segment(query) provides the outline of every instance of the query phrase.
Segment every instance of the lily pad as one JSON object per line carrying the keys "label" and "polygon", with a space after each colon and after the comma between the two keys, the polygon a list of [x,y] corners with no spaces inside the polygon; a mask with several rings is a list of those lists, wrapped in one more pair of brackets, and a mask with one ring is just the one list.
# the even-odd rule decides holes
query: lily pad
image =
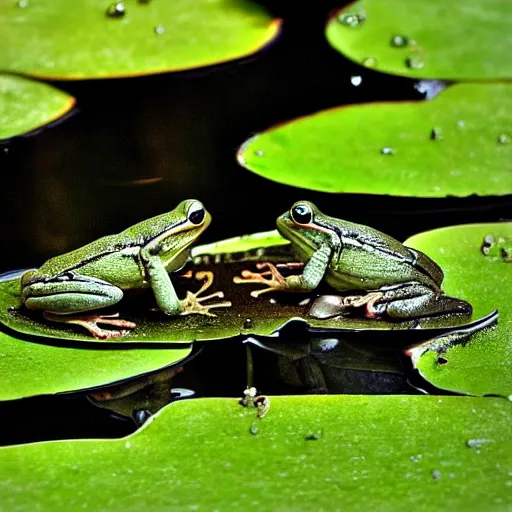
{"label": "lily pad", "polygon": [[0,400],[12,400],[36,395],[62,393],[97,387],[112,383],[157,370],[178,362],[188,356],[191,351],[190,347],[163,348],[156,350],[149,348],[123,348],[110,345],[97,350],[77,347],[53,346],[35,341],[17,339],[0,331]]}
{"label": "lily pad", "polygon": [[[284,246],[289,245],[290,242],[282,237],[277,230],[269,231],[235,237],[207,244],[199,245],[191,249],[191,257],[194,258],[205,255],[231,254],[234,253],[248,253],[257,249],[263,249],[269,247],[275,248],[282,245]],[[249,261],[251,258],[249,254],[245,254],[244,261]],[[285,252],[288,256],[290,252]]]}
{"label": "lily pad", "polygon": [[383,72],[404,76],[461,80],[512,78],[512,65],[503,52],[503,42],[507,40],[511,31],[509,3],[503,0],[452,2],[448,4],[442,0],[431,0],[427,2],[409,2],[405,0],[394,0],[383,2],[376,0],[362,0],[345,7],[330,20],[326,28],[326,36],[332,46],[353,61]]}
{"label": "lily pad", "polygon": [[506,195],[512,193],[512,86],[508,84],[458,84],[450,87],[430,101],[357,105],[328,110],[275,127],[246,141],[238,150],[238,160],[241,165],[263,177],[284,184],[311,190],[333,193],[343,192],[405,196],[432,197],[482,195]]}
{"label": "lily pad", "polygon": [[19,1],[1,0],[2,16],[0,20],[0,29],[5,41],[0,57],[0,68],[36,76],[57,79],[79,79],[130,76],[182,70],[215,64],[243,57],[256,51],[274,38],[279,31],[279,22],[271,17],[264,8],[248,0],[175,0],[171,2],[154,0],[148,1],[111,1],[83,0],[71,6],[65,0]]}
{"label": "lily pad", "polygon": [[[512,222],[464,225],[438,229],[416,235],[408,239],[405,243],[424,252],[436,260],[445,271],[445,292],[470,300],[477,316],[482,312],[497,308],[500,315],[497,327],[489,331],[478,333],[466,345],[458,344],[451,346],[450,339],[438,339],[411,350],[412,359],[422,375],[437,387],[463,393],[479,395],[496,394],[507,396],[512,394],[512,264],[507,261],[507,251],[512,252]],[[496,242],[496,248],[485,246],[490,234]]]}
{"label": "lily pad", "polygon": [[330,396],[270,397],[270,411],[258,421],[255,408],[242,409],[234,399],[200,399],[176,402],[162,410],[137,433],[119,440],[58,441],[0,448],[0,499],[7,510],[61,510],[76,502],[84,509],[117,511],[138,510],[149,507],[154,510],[233,510],[276,509],[302,511],[339,509],[341,502],[344,510],[441,510],[508,510],[512,505],[510,489],[512,456],[512,433],[509,427],[512,404],[502,399],[394,395],[390,396]]}
{"label": "lily pad", "polygon": [[[342,336],[346,339],[360,341],[370,337],[380,343],[397,340],[403,345],[420,342],[453,330],[454,326],[469,323],[469,319],[450,317],[432,323],[431,319],[420,319],[420,325],[424,328],[418,330],[415,321],[393,322],[377,321],[356,316],[350,317],[317,318],[309,314],[310,306],[316,303],[317,294],[334,293],[327,284],[308,294],[294,293],[254,298],[250,295],[251,287],[234,283],[233,278],[248,268],[256,270],[258,262],[294,262],[290,244],[284,245],[279,239],[277,246],[269,246],[249,251],[230,253],[216,253],[223,242],[213,249],[214,255],[196,253],[194,261],[189,263],[188,271],[172,278],[179,297],[184,297],[187,291],[197,292],[205,280],[201,276],[207,273],[212,276],[212,285],[205,293],[224,292],[224,298],[215,300],[229,301],[231,306],[212,310],[218,315],[214,317],[194,314],[170,317],[158,311],[152,311],[156,306],[153,294],[150,289],[134,297],[125,297],[117,309],[105,309],[104,313],[119,313],[121,318],[135,323],[137,327],[125,335],[116,339],[116,344],[164,342],[184,343],[188,342],[226,339],[252,335],[274,338],[279,334],[292,331],[297,336],[296,329],[314,334]],[[39,311],[30,311],[22,306],[20,296],[20,278],[13,274],[10,279],[0,280],[0,323],[19,333],[63,340],[85,341],[94,344],[106,342],[94,338],[82,327],[46,321]],[[471,323],[476,328],[490,318],[484,318]],[[251,244],[251,237],[245,237],[244,246]]]}
{"label": "lily pad", "polygon": [[6,139],[32,131],[58,119],[71,110],[75,103],[75,98],[49,85],[19,76],[0,73],[0,139]]}

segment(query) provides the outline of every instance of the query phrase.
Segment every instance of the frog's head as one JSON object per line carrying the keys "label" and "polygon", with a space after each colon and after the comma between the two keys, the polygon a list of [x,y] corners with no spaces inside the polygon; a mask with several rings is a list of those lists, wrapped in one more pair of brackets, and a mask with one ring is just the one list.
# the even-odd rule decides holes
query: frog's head
{"label": "frog's head", "polygon": [[187,260],[188,254],[186,250],[201,234],[208,226],[211,221],[211,216],[200,201],[193,199],[182,201],[173,211],[154,218],[149,227],[152,233],[158,233],[150,241],[147,246],[151,253],[160,257],[167,270],[172,271],[181,268]]}
{"label": "frog's head", "polygon": [[298,201],[286,212],[281,215],[277,220],[277,228],[280,234],[291,242],[300,257],[307,258],[311,256],[321,246],[327,243],[331,246],[337,245],[339,239],[332,227],[331,217],[324,215],[313,203],[306,201]]}

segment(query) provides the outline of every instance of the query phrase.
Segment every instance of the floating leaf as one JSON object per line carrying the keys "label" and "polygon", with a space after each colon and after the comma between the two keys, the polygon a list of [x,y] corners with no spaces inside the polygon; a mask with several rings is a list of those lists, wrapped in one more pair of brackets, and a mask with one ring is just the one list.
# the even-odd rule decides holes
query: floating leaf
{"label": "floating leaf", "polygon": [[[372,68],[382,72],[405,76],[461,80],[478,79],[512,78],[512,63],[504,56],[503,45],[510,33],[510,4],[505,0],[452,2],[448,4],[442,0],[431,0],[427,2],[410,2],[406,0],[394,0],[383,2],[379,0],[362,0],[347,6],[330,20],[326,28],[326,36],[333,47],[355,62],[365,65],[369,58],[373,59]],[[344,22],[351,16],[359,16],[361,23],[351,24]]]}
{"label": "floating leaf", "polygon": [[0,400],[12,400],[36,395],[60,393],[97,387],[157,370],[182,360],[190,353],[191,348],[168,348],[156,350],[145,348],[124,348],[111,345],[97,350],[85,348],[54,346],[31,341],[17,339],[0,331]]}
{"label": "floating leaf", "polygon": [[58,119],[69,111],[75,103],[75,99],[67,94],[46,84],[18,76],[0,73],[0,140],[9,138],[32,131]]}
{"label": "floating leaf", "polygon": [[[416,366],[424,377],[438,387],[464,393],[481,395],[489,394],[512,395],[512,264],[506,261],[507,250],[512,251],[512,222],[454,226],[425,232],[409,238],[405,243],[424,252],[438,262],[445,272],[445,288],[447,293],[471,300],[475,316],[497,307],[500,315],[497,329],[476,334],[466,346],[458,344],[450,348],[445,346],[442,339],[414,349],[412,353]],[[486,252],[486,241],[490,234],[496,242],[496,250]]]}
{"label": "floating leaf", "polygon": [[269,247],[274,248],[281,245],[288,245],[290,242],[282,237],[277,230],[270,231],[235,237],[207,244],[197,246],[192,248],[191,253],[192,258],[204,255],[211,255],[235,253],[252,251],[256,249],[263,249]]}
{"label": "floating leaf", "polygon": [[[309,311],[318,294],[332,294],[333,290],[326,283],[311,293],[281,293],[255,298],[250,295],[251,288],[246,285],[234,284],[233,279],[249,267],[256,271],[257,262],[294,262],[290,244],[283,245],[281,239],[277,245],[248,251],[229,253],[218,252],[225,242],[219,242],[213,249],[214,255],[196,253],[194,260],[188,267],[197,278],[206,272],[213,276],[212,286],[205,293],[224,292],[224,298],[212,300],[230,301],[232,306],[215,309],[216,317],[193,314],[181,316],[168,316],[159,311],[152,311],[157,306],[151,289],[135,297],[124,297],[119,306],[104,310],[105,314],[119,312],[121,319],[136,323],[136,328],[116,340],[116,344],[139,342],[150,343],[174,342],[178,343],[224,339],[252,335],[275,337],[276,333],[295,328],[328,335],[343,335],[344,339],[359,341],[369,337],[380,343],[395,342],[404,345],[427,340],[434,336],[451,331],[454,326],[470,322],[464,318],[449,317],[433,322],[426,318],[419,321],[424,329],[415,329],[416,321],[395,322],[377,321],[356,316],[350,317],[317,318],[310,315]],[[0,281],[0,322],[14,331],[25,334],[53,338],[101,343],[106,342],[94,338],[81,327],[45,321],[40,311],[30,311],[22,306],[20,296],[20,279],[13,274]],[[188,273],[172,277],[179,297],[184,297],[187,291],[198,291],[203,281],[187,277]],[[246,249],[259,238],[256,233],[254,241],[251,236],[245,237],[244,244]],[[484,318],[471,323],[476,327],[489,319]]]}
{"label": "floating leaf", "polygon": [[139,75],[180,70],[215,64],[245,56],[256,51],[276,36],[279,26],[262,7],[248,0],[199,0],[192,2],[185,0],[139,2],[135,1],[119,2],[85,0],[74,3],[72,9],[66,0],[29,1],[23,9],[14,0],[0,0],[1,9],[0,28],[4,42],[0,56],[0,68],[41,77],[64,79],[98,78]]}
{"label": "floating leaf", "polygon": [[200,399],[176,402],[165,408],[135,434],[118,440],[58,441],[0,448],[0,499],[6,510],[62,510],[77,502],[82,509],[118,511],[151,509],[156,510],[336,510],[343,504],[343,510],[440,510],[449,507],[455,510],[508,510],[512,505],[510,468],[512,463],[512,432],[509,427],[512,404],[502,399],[420,396],[305,396],[301,397],[270,397],[270,408],[264,418],[257,420],[255,407],[242,408],[234,399]]}
{"label": "floating leaf", "polygon": [[[508,84],[460,84],[450,87],[430,101],[358,105],[328,110],[275,127],[246,141],[239,150],[238,159],[241,165],[265,178],[300,188],[333,193],[343,192],[428,197],[483,195],[504,195],[512,193],[512,144],[499,143],[501,134],[512,134],[512,86]],[[432,130],[442,130],[443,140],[432,140]]]}

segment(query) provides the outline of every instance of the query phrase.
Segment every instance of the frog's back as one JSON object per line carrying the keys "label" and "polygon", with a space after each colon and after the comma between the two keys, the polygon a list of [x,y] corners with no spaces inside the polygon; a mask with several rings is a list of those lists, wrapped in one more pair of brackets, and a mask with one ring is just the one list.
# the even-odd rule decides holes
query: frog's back
{"label": "frog's back", "polygon": [[37,272],[39,276],[53,276],[72,271],[78,268],[82,268],[89,263],[96,261],[107,255],[125,250],[131,247],[140,247],[141,243],[140,237],[131,239],[127,239],[118,235],[108,235],[70,252],[57,256],[46,261]]}
{"label": "frog's back", "polygon": [[[383,268],[396,267],[396,271],[406,265],[440,285],[444,276],[441,268],[431,259],[422,252],[405,246],[394,238],[371,227],[348,222],[343,223],[336,228],[342,244],[341,253],[352,253],[353,261],[358,261],[362,266],[362,255],[366,254],[370,257],[366,265],[365,273],[371,273],[368,267],[373,264],[379,266],[378,260],[382,259]],[[380,268],[375,271],[380,274]]]}

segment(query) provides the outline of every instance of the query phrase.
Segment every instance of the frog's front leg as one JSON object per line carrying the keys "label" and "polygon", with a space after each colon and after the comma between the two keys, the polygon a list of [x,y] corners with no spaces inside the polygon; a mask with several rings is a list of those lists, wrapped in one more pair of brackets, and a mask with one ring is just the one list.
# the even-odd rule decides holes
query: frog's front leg
{"label": "frog's front leg", "polygon": [[242,277],[235,276],[232,281],[237,284],[257,283],[267,285],[267,288],[256,290],[251,292],[251,296],[256,297],[264,293],[280,290],[294,292],[308,292],[314,290],[321,282],[326,272],[331,256],[331,248],[327,245],[322,245],[318,250],[314,252],[310,259],[304,267],[303,274],[283,277],[274,264],[268,262],[260,263],[256,265],[259,270],[267,268],[267,271],[259,273],[243,270]]}
{"label": "frog's front leg", "polygon": [[392,285],[381,287],[379,291],[383,293],[382,297],[377,301],[367,308],[367,317],[372,318],[386,314],[392,318],[401,320],[424,317],[456,314],[471,315],[472,311],[471,305],[466,301],[445,295],[438,289],[416,282],[410,282],[397,285]]}
{"label": "frog's front leg", "polygon": [[126,335],[128,331],[114,331],[101,329],[97,324],[104,324],[129,329],[136,327],[135,323],[114,318],[118,315],[103,315],[77,316],[78,313],[104,308],[118,303],[123,298],[123,291],[110,283],[96,278],[68,272],[68,273],[48,279],[34,280],[31,275],[25,275],[22,281],[22,301],[28,309],[43,311],[43,317],[52,322],[75,324],[84,327],[95,337],[101,339],[108,339]]}
{"label": "frog's front leg", "polygon": [[179,299],[168,273],[160,257],[151,255],[149,250],[142,249],[140,255],[149,279],[149,283],[154,293],[158,308],[169,316],[192,314],[200,314],[208,316],[216,316],[210,309],[221,307],[228,307],[232,305],[228,301],[205,305],[200,303],[206,300],[216,297],[223,298],[223,292],[217,292],[205,297],[198,298],[198,296],[211,286],[213,279],[213,273],[209,278],[203,273],[197,273],[195,278],[202,279],[206,277],[206,281],[197,293],[187,292],[186,298],[182,300]]}

